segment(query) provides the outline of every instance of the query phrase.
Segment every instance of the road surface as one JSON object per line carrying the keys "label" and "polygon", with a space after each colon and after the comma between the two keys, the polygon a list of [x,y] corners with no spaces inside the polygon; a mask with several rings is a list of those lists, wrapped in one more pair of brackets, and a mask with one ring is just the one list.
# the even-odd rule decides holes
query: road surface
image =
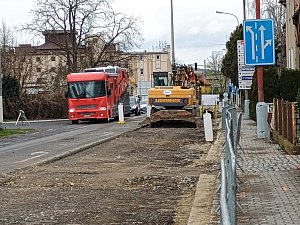
{"label": "road surface", "polygon": [[88,146],[97,144],[101,142],[112,138],[130,130],[136,129],[141,121],[145,118],[145,114],[141,116],[126,118],[126,124],[119,124],[115,121],[108,123],[94,123],[88,122],[72,125],[70,121],[66,120],[34,122],[32,121],[17,124],[13,123],[7,123],[3,125],[7,128],[19,128],[34,129],[34,131],[25,135],[1,139],[0,146],[0,172],[8,173],[13,170],[50,160],[70,154],[75,151],[80,151]]}

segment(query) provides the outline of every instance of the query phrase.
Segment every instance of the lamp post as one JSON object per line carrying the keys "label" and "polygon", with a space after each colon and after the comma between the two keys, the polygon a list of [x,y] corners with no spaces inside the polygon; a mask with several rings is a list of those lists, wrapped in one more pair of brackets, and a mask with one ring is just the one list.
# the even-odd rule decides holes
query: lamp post
{"label": "lamp post", "polygon": [[[230,15],[235,17],[237,21],[237,27],[241,26],[240,25],[239,20],[237,16],[231,13],[220,11],[216,11],[217,14],[223,14]],[[234,95],[230,94],[231,101],[233,101],[233,96]],[[236,95],[239,96],[239,93]],[[239,106],[239,101],[238,104]]]}
{"label": "lamp post", "polygon": [[174,69],[175,65],[175,51],[174,36],[174,30],[173,15],[173,0],[171,0],[171,38],[172,54],[172,69]]}
{"label": "lamp post", "polygon": [[239,26],[240,25],[239,20],[237,16],[231,13],[219,11],[216,11],[217,14],[225,14],[230,15],[235,17],[237,21],[237,26]]}

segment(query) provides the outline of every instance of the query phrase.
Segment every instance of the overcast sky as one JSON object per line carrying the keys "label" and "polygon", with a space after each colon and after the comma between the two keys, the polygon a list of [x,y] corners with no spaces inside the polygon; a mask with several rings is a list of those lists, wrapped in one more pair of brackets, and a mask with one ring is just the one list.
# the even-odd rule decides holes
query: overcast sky
{"label": "overcast sky", "polygon": [[[174,27],[175,39],[175,57],[180,63],[191,64],[197,62],[200,66],[212,53],[212,51],[223,51],[226,42],[229,38],[231,33],[237,25],[237,21],[236,16],[241,24],[243,17],[243,0],[173,0]],[[127,14],[140,17],[143,21],[142,29],[144,40],[141,51],[146,50],[150,51],[162,41],[171,44],[171,15],[171,7],[170,0],[114,0],[114,8]],[[10,28],[30,21],[29,10],[33,8],[35,0],[0,0],[0,18],[3,19]],[[235,16],[224,14],[217,14],[216,11],[222,11],[236,15]]]}

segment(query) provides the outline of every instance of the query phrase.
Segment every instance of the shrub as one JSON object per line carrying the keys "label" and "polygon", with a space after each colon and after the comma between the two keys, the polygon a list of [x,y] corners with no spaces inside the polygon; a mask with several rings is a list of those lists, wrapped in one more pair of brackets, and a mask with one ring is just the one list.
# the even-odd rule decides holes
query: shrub
{"label": "shrub", "polygon": [[30,95],[22,95],[14,101],[10,99],[5,99],[4,104],[4,119],[17,119],[19,112],[19,110],[23,110],[25,112],[27,119],[56,119],[67,118],[67,101],[62,94],[56,93],[58,94]]}

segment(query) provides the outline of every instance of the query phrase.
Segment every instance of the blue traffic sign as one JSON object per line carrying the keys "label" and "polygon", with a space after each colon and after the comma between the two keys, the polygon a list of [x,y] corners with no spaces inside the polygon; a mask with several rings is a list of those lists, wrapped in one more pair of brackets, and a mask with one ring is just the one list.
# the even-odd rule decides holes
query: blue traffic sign
{"label": "blue traffic sign", "polygon": [[245,20],[243,28],[245,64],[248,65],[275,65],[275,53],[274,30],[273,19],[254,19],[252,20]]}

